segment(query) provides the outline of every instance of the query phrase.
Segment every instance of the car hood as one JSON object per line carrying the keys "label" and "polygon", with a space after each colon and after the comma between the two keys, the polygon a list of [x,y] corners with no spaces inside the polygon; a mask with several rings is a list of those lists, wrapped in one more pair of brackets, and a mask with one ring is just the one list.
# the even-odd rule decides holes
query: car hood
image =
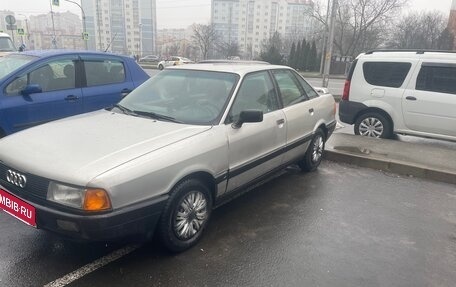
{"label": "car hood", "polygon": [[22,172],[33,174],[59,181],[82,185],[86,184],[99,175],[128,161],[198,134],[210,129],[210,126],[198,126],[173,123],[126,115],[103,110],[56,121],[29,129],[6,137],[0,140],[0,160],[5,164]]}

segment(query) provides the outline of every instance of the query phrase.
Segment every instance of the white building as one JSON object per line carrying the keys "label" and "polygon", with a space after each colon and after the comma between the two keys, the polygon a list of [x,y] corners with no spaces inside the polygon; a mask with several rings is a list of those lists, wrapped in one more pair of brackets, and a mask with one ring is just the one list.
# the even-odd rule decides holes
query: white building
{"label": "white building", "polygon": [[217,31],[225,43],[237,43],[242,52],[251,57],[258,55],[261,50],[262,43],[270,38],[275,32],[279,32],[284,39],[293,39],[312,38],[314,27],[314,21],[311,15],[313,8],[313,2],[310,0],[212,0],[211,13],[211,21]]}
{"label": "white building", "polygon": [[156,0],[82,0],[82,4],[86,17],[86,25],[89,36],[88,44],[89,49],[98,50],[105,50],[128,55],[146,55],[155,53],[156,37]]}
{"label": "white building", "polygon": [[25,29],[26,33],[25,41],[28,49],[48,49],[53,48],[52,40],[55,32],[56,48],[73,49],[84,49],[85,42],[82,38],[82,32],[83,30],[81,17],[68,11],[63,13],[54,13],[53,17],[54,21],[54,25],[53,26],[51,13],[30,16],[28,23],[24,23],[29,27],[22,27]]}

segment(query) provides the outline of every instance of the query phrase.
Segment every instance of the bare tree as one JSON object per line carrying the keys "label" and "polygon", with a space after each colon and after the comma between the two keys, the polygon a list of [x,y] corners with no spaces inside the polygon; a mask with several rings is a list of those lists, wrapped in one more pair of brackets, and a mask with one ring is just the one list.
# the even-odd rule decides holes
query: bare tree
{"label": "bare tree", "polygon": [[220,53],[222,57],[228,59],[231,57],[235,56],[239,56],[240,52],[240,49],[238,43],[236,42],[226,43],[228,42],[220,42],[222,43],[218,43],[217,48],[218,52]]}
{"label": "bare tree", "polygon": [[446,27],[446,18],[441,12],[433,11],[434,12],[413,13],[401,19],[397,24],[388,43],[388,47],[394,48],[438,49],[443,48],[441,44],[442,40],[442,34]]}
{"label": "bare tree", "polygon": [[193,25],[193,30],[194,34],[192,36],[193,41],[195,45],[195,46],[199,47],[201,51],[203,59],[207,59],[208,54],[211,48],[215,45],[219,38],[218,35],[212,25],[196,24]]}
{"label": "bare tree", "polygon": [[[342,56],[355,56],[363,51],[377,47],[385,41],[386,29],[387,25],[407,2],[409,0],[338,0],[338,9],[336,19],[336,27],[334,43],[337,52]],[[321,11],[322,4],[316,6],[314,17],[327,28],[326,14]]]}

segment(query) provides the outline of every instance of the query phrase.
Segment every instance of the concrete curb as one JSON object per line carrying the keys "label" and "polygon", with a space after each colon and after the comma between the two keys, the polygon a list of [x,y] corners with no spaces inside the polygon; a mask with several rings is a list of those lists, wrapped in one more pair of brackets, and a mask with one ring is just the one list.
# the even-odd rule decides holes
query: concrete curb
{"label": "concrete curb", "polygon": [[333,161],[346,163],[369,168],[385,171],[407,176],[411,176],[421,178],[439,181],[452,184],[456,184],[456,172],[447,170],[432,169],[418,164],[413,164],[397,160],[377,158],[370,157],[343,151],[337,151],[330,148],[325,150],[324,157],[325,159]]}

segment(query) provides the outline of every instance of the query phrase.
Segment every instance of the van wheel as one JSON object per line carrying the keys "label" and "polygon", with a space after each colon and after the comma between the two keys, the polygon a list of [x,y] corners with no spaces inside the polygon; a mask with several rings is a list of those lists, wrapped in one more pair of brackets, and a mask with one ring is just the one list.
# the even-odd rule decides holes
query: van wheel
{"label": "van wheel", "polygon": [[379,113],[373,112],[368,112],[358,117],[355,123],[354,131],[356,135],[360,135],[369,137],[380,138],[391,138],[393,133],[392,130],[392,125],[390,121],[386,117]]}
{"label": "van wheel", "polygon": [[324,150],[325,144],[325,134],[321,129],[317,129],[314,136],[311,141],[304,157],[301,161],[298,162],[298,166],[304,171],[311,172],[309,171],[314,171],[317,169],[321,162]]}
{"label": "van wheel", "polygon": [[158,229],[158,236],[160,240],[167,249],[173,252],[181,252],[195,245],[201,237],[203,232],[209,220],[212,209],[212,197],[208,187],[198,180],[194,179],[188,179],[183,181],[173,188],[169,199],[165,207],[159,222]]}

